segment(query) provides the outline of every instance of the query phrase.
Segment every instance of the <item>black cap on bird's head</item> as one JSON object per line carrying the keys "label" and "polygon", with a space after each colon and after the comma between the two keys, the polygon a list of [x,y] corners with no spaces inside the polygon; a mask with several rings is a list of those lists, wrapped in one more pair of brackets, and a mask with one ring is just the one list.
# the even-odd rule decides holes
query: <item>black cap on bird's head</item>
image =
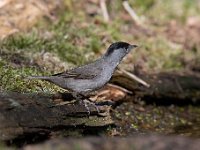
{"label": "black cap on bird's head", "polygon": [[132,45],[128,43],[124,42],[116,42],[112,44],[111,44],[108,49],[106,53],[106,55],[110,55],[111,54],[115,51],[122,51],[126,53],[129,53],[131,49],[138,47],[137,45]]}

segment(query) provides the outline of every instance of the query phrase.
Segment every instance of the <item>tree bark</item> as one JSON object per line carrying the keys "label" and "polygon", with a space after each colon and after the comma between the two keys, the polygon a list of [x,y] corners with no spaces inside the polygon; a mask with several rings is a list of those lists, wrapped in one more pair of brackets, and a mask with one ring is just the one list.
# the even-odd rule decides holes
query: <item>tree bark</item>
{"label": "tree bark", "polygon": [[168,73],[148,74],[148,73],[139,74],[138,76],[145,81],[150,84],[149,88],[143,86],[137,83],[133,79],[126,75],[116,71],[112,78],[111,83],[118,85],[133,92],[134,94],[135,95],[148,103],[170,104],[175,104],[179,105],[192,104],[199,105],[200,103],[200,76],[195,74],[177,73],[170,72]]}
{"label": "tree bark", "polygon": [[59,100],[59,98],[52,95],[44,94],[27,94],[13,93],[0,93],[0,140],[11,140],[17,138],[21,136],[35,134],[35,133],[48,135],[57,130],[72,129],[76,126],[76,129],[84,128],[85,129],[94,127],[98,129],[98,127],[100,128],[114,123],[112,120],[109,113],[109,107],[105,105],[106,106],[99,106],[99,111],[105,115],[99,115],[96,108],[93,104],[88,105],[90,112],[88,115],[88,111],[83,104],[73,103],[74,104],[58,105],[60,104],[55,102]]}

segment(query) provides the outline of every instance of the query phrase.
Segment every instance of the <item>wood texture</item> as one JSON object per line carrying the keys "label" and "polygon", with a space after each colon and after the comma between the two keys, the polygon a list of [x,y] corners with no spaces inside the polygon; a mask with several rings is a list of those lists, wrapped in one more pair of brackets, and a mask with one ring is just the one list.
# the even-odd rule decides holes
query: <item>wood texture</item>
{"label": "wood texture", "polygon": [[79,128],[84,127],[84,128],[91,127],[96,127],[96,128],[109,125],[113,123],[108,111],[109,107],[105,106],[100,106],[99,109],[102,114],[104,111],[104,115],[98,115],[97,109],[92,105],[88,105],[90,111],[90,115],[88,115],[88,112],[84,105],[76,103],[63,105],[57,105],[60,103],[55,103],[56,99],[53,95],[37,94],[30,94],[8,93],[0,93],[0,140],[11,140],[23,135],[37,133],[50,134],[52,131],[57,130],[69,129],[71,127],[75,127]]}
{"label": "wood texture", "polygon": [[194,74],[178,73],[171,72],[167,73],[163,73],[151,74],[146,73],[140,74],[138,76],[145,81],[150,84],[149,88],[143,86],[135,82],[134,80],[127,76],[118,72],[116,72],[113,77],[111,81],[111,83],[113,83],[120,86],[125,88],[131,91],[138,97],[148,102],[152,103],[157,102],[155,103],[170,104],[176,104],[180,105],[189,104],[200,104],[200,76]]}

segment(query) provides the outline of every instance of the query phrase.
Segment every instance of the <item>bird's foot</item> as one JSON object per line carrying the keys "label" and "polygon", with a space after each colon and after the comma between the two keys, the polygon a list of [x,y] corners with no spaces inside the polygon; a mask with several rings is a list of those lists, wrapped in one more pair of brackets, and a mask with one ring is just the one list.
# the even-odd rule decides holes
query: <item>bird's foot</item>
{"label": "bird's foot", "polygon": [[88,117],[91,113],[90,110],[88,106],[87,101],[86,103],[83,99],[82,102],[84,106],[87,110]]}
{"label": "bird's foot", "polygon": [[100,112],[100,111],[98,107],[99,106],[95,106],[97,105],[92,101],[87,99],[82,101],[84,102],[83,103],[88,112],[88,115],[92,114],[90,112],[90,108],[89,110],[88,104],[94,106],[97,111],[98,115]]}
{"label": "bird's foot", "polygon": [[95,102],[94,102],[86,96],[82,94],[72,93],[75,98],[81,103],[84,105],[87,110],[89,116],[91,114],[88,104],[94,106],[96,109],[99,115],[100,111],[98,107],[99,106],[96,106]]}

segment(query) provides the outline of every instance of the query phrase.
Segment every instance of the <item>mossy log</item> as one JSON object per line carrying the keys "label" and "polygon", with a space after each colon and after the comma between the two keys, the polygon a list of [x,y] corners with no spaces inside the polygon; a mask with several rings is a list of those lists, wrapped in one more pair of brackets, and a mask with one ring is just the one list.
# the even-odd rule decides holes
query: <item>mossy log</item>
{"label": "mossy log", "polygon": [[150,84],[150,87],[148,88],[138,83],[133,79],[125,74],[123,74],[118,71],[113,75],[111,82],[112,83],[120,86],[133,92],[135,96],[139,97],[143,100],[144,100],[148,103],[170,104],[184,105],[187,104],[200,104],[200,76],[195,74],[183,73],[176,73],[172,72],[164,73],[150,74],[146,73],[140,74],[138,76],[149,84]]}
{"label": "mossy log", "polygon": [[13,93],[9,93],[0,93],[0,140],[5,140],[3,141],[12,140],[26,135],[40,134],[48,136],[50,134],[55,131],[59,131],[71,129],[75,130],[83,128],[85,130],[89,128],[95,127],[95,129],[101,128],[106,126],[112,124],[113,122],[108,112],[109,107],[105,106],[99,106],[99,111],[105,114],[100,116],[95,106],[91,104],[88,105],[90,112],[88,116],[88,111],[83,104],[77,103],[61,105],[55,101],[63,100],[63,97],[55,97],[54,95],[42,94],[25,94]]}

